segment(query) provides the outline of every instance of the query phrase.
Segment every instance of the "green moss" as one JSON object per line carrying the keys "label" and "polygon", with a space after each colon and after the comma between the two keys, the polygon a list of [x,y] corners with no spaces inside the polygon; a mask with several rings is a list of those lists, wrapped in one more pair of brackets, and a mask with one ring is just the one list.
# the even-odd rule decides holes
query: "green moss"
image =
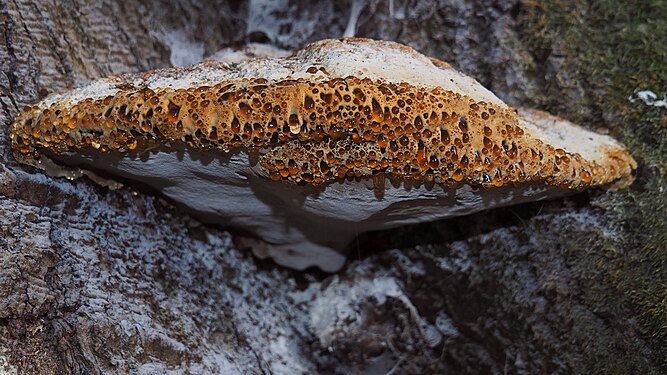
{"label": "green moss", "polygon": [[[593,128],[607,128],[611,134],[624,141],[640,165],[636,183],[630,188],[598,198],[597,203],[605,208],[612,226],[620,228],[619,235],[611,244],[604,244],[610,260],[605,266],[607,279],[636,313],[642,325],[644,337],[657,350],[657,361],[667,366],[667,296],[667,109],[647,105],[639,100],[632,102],[627,99],[638,90],[651,90],[663,98],[667,93],[667,2],[660,0],[625,1],[617,0],[582,1],[549,0],[547,1],[523,1],[518,26],[521,44],[531,57],[525,64],[525,69],[540,83],[538,92],[533,93],[533,104]],[[558,64],[556,73],[548,68],[554,66],[554,60]]]}

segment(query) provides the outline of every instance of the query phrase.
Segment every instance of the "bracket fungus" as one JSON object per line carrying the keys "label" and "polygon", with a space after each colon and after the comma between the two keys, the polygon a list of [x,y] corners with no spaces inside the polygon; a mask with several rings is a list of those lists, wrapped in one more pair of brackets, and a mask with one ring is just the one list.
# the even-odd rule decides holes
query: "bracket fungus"
{"label": "bracket fungus", "polygon": [[211,60],[186,68],[163,69],[96,80],[82,88],[50,96],[20,112],[11,128],[12,149],[18,161],[45,169],[50,165],[82,168],[150,185],[203,221],[242,228],[263,239],[264,246],[255,246],[255,252],[298,270],[315,265],[326,271],[336,271],[346,259],[340,251],[360,232],[468,214],[485,209],[558,196],[592,186],[608,187],[630,184],[636,164],[623,146],[608,136],[597,134],[543,112],[512,109],[473,79],[458,72],[444,62],[424,56],[398,43],[360,39],[340,39],[315,42],[287,57],[257,58],[231,64]]}

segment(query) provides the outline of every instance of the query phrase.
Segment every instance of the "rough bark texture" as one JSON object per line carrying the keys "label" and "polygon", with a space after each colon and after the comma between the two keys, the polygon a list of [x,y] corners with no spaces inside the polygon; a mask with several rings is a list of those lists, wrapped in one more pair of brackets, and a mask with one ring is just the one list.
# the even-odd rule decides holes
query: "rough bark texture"
{"label": "rough bark texture", "polygon": [[[0,1],[0,342],[0,374],[127,373],[145,374],[162,373],[415,373],[660,373],[665,370],[665,317],[659,297],[667,287],[662,249],[639,231],[658,233],[665,217],[664,198],[656,198],[664,182],[664,155],[639,154],[639,160],[658,160],[640,172],[637,193],[584,193],[566,200],[521,206],[468,217],[361,236],[351,250],[353,257],[340,274],[295,273],[255,259],[234,245],[234,235],[221,229],[202,226],[157,197],[135,192],[131,187],[111,192],[84,179],[73,181],[50,178],[35,170],[18,166],[9,153],[7,128],[19,108],[48,94],[105,75],[194,62],[222,47],[246,41],[267,41],[288,49],[325,37],[341,37],[354,6],[345,1],[316,4],[310,1],[249,2],[189,0],[167,1]],[[617,135],[627,135],[617,112],[600,114],[588,95],[601,95],[575,79],[576,67],[566,65],[566,42],[531,33],[530,28],[545,22],[534,2],[355,1],[361,8],[356,35],[399,41],[446,61],[472,75],[509,103],[538,103],[584,119],[608,116],[592,124],[609,127]],[[641,279],[632,277],[639,264],[646,267],[651,285],[660,285],[644,298]],[[630,139],[635,152],[654,141]],[[638,249],[653,254],[650,261],[634,260]],[[664,124],[666,116],[658,107],[656,124]],[[658,144],[667,145],[665,133],[657,133]],[[620,213],[632,203],[635,215]],[[638,285],[629,290],[628,278]]]}

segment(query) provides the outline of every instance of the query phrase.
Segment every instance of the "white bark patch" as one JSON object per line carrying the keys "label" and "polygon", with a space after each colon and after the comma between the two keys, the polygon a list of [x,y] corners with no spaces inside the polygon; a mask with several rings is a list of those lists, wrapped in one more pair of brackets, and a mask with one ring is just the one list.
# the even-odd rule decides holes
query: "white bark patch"
{"label": "white bark patch", "polygon": [[17,375],[19,370],[15,367],[10,365],[4,355],[0,355],[0,375]]}
{"label": "white bark patch", "polygon": [[189,66],[201,62],[205,53],[204,45],[200,42],[189,39],[187,35],[184,31],[176,30],[172,30],[172,31],[160,33],[155,33],[156,38],[170,49],[170,62],[173,67],[180,67]]}

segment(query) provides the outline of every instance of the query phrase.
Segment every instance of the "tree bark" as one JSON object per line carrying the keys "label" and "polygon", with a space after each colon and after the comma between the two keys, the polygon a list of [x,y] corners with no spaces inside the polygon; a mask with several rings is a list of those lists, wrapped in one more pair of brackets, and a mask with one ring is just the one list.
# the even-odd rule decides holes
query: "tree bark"
{"label": "tree bark", "polygon": [[[346,268],[337,275],[290,271],[253,258],[248,250],[235,247],[234,235],[223,229],[203,226],[157,197],[136,192],[132,187],[111,192],[85,179],[71,181],[48,177],[39,171],[16,164],[9,151],[8,128],[18,109],[47,95],[107,75],[195,62],[221,48],[251,41],[266,41],[288,49],[325,37],[340,37],[347,26],[352,6],[347,2],[315,4],[309,1],[250,2],[190,0],[164,1],[94,1],[0,0],[0,341],[0,374],[131,373],[249,373],[253,374],[336,373],[513,373],[660,372],[659,347],[647,340],[633,310],[619,301],[618,291],[604,277],[604,244],[614,229],[601,212],[606,197],[596,192],[553,202],[539,203],[359,237]],[[530,89],[545,84],[525,71],[515,29],[518,3],[409,1],[361,1],[364,8],[356,25],[357,35],[402,41],[429,55],[449,61],[512,103],[523,103]]]}

